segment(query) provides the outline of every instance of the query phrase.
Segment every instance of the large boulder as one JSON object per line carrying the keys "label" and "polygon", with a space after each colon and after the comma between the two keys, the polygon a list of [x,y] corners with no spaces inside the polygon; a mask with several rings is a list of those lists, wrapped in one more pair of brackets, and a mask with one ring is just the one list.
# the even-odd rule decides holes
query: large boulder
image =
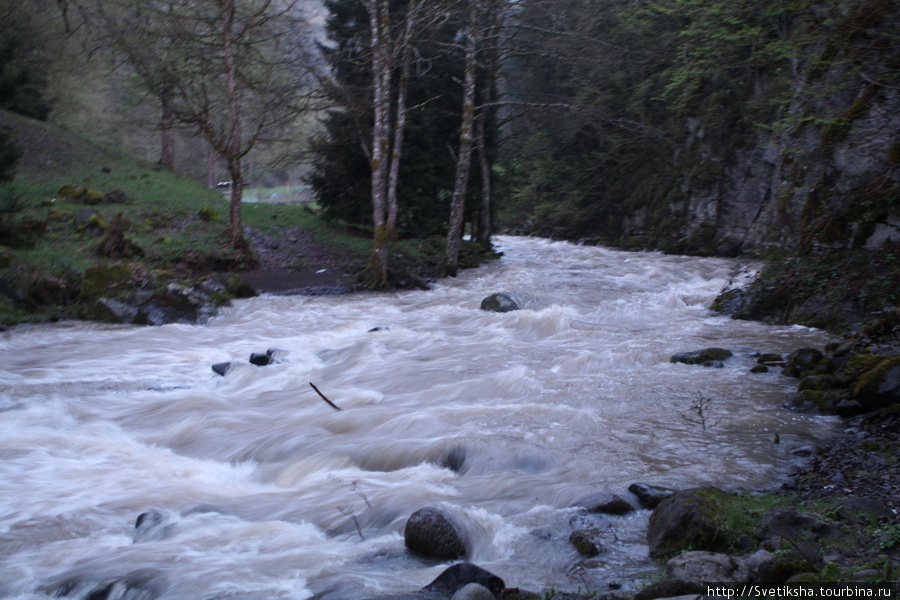
{"label": "large boulder", "polygon": [[814,348],[804,347],[796,350],[789,354],[786,360],[784,368],[782,372],[786,375],[795,377],[799,377],[805,373],[812,372],[824,357],[824,353]]}
{"label": "large boulder", "polygon": [[413,553],[429,558],[440,560],[452,560],[467,556],[467,545],[463,529],[449,513],[437,507],[425,507],[414,512],[409,518],[406,524],[404,534],[406,547]]}
{"label": "large boulder", "polygon": [[853,399],[857,402],[867,411],[889,406],[896,403],[900,403],[900,356],[894,356],[883,360],[870,370],[864,373],[856,384],[853,390]]}
{"label": "large boulder", "polygon": [[704,487],[679,491],[661,502],[651,515],[648,526],[647,536],[651,558],[666,558],[688,548],[696,550],[723,551],[728,549],[729,541],[719,522],[719,511],[721,503],[727,496],[727,492],[711,487]]}
{"label": "large boulder", "polygon": [[441,573],[438,577],[420,591],[427,593],[438,594],[448,597],[452,597],[458,592],[470,584],[476,584],[488,590],[494,598],[499,599],[503,593],[506,584],[501,578],[488,571],[468,562],[462,562],[453,565]]}
{"label": "large boulder", "polygon": [[484,298],[480,306],[481,310],[495,312],[509,312],[522,309],[524,304],[522,300],[514,294],[507,292],[498,292]]}
{"label": "large boulder", "polygon": [[680,363],[692,365],[699,365],[709,367],[721,367],[723,361],[734,355],[730,350],[720,348],[708,348],[706,349],[688,352],[678,353],[669,358],[671,363]]}
{"label": "large boulder", "polygon": [[708,583],[720,582],[727,583],[742,583],[750,581],[750,572],[744,561],[726,554],[703,551],[687,551],[669,560],[666,566],[666,576],[670,579],[693,581]]}

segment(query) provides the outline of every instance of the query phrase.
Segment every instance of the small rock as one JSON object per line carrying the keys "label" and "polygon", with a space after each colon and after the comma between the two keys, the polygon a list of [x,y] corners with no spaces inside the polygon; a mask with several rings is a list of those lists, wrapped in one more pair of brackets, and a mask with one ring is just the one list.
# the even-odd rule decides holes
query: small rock
{"label": "small rock", "polygon": [[634,600],[654,600],[658,598],[671,598],[690,595],[701,594],[705,594],[707,590],[706,586],[701,583],[694,581],[690,581],[669,579],[653,583],[643,588],[634,596]]}
{"label": "small rock", "polygon": [[703,551],[687,551],[669,560],[666,566],[666,578],[692,581],[741,583],[750,581],[750,572],[743,560],[731,556],[727,554]]}
{"label": "small rock", "polygon": [[775,559],[776,557],[773,553],[766,550],[758,550],[743,560],[749,570],[752,580],[760,580],[757,576],[760,566]]}
{"label": "small rock", "polygon": [[270,348],[264,353],[251,353],[249,360],[250,363],[259,366],[264,366],[279,362],[284,352],[276,348]]}
{"label": "small rock", "polygon": [[165,525],[165,518],[160,512],[154,511],[147,511],[139,515],[135,521],[134,530],[134,542],[156,541],[165,538],[171,529],[171,525]]}
{"label": "small rock", "polygon": [[730,350],[719,348],[709,348],[701,350],[674,354],[670,359],[671,363],[680,363],[692,365],[699,365],[709,367],[719,368],[723,367],[722,361],[726,360],[734,354]]}
{"label": "small rock", "polygon": [[777,363],[782,362],[783,358],[781,354],[771,353],[762,353],[757,359],[757,363],[761,365],[765,365],[769,363]]}
{"label": "small rock", "polygon": [[449,514],[440,508],[432,507],[425,507],[414,512],[409,518],[406,524],[404,534],[406,547],[412,552],[425,557],[441,560],[452,560],[465,556],[467,552],[467,547],[462,529]]}
{"label": "small rock", "polygon": [[214,364],[211,368],[214,372],[220,376],[224,376],[232,366],[232,362],[222,362]]}
{"label": "small rock", "polygon": [[583,507],[590,512],[596,513],[616,515],[623,515],[631,512],[635,509],[628,501],[617,495],[606,492],[598,492],[581,498],[572,503],[572,506],[578,506]]}
{"label": "small rock", "polygon": [[641,506],[646,509],[651,509],[655,508],[665,499],[673,495],[675,490],[658,485],[643,483],[632,483],[627,490],[636,496]]}
{"label": "small rock", "polygon": [[569,536],[569,541],[580,554],[587,557],[593,557],[599,555],[604,548],[596,539],[599,532],[595,530],[579,530],[574,532]]}
{"label": "small rock", "polygon": [[505,292],[491,294],[483,300],[480,306],[481,310],[501,313],[514,311],[522,309],[523,303],[519,297],[511,293]]}

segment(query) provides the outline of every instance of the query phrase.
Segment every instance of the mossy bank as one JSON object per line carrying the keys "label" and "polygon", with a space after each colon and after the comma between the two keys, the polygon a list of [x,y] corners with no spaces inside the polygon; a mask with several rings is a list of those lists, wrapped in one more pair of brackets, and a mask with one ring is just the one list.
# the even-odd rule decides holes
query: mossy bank
{"label": "mossy bank", "polygon": [[[22,152],[14,182],[0,189],[0,324],[6,327],[20,323],[80,319],[147,324],[170,322],[202,322],[234,298],[255,294],[242,275],[257,269],[277,268],[291,272],[313,272],[323,269],[346,274],[343,290],[358,289],[371,247],[371,232],[323,221],[312,207],[293,204],[243,204],[242,218],[251,249],[247,253],[232,249],[226,232],[228,204],[223,196],[154,163],[146,162],[43,123],[0,110],[0,126],[10,133]],[[391,276],[396,287],[422,287],[438,275],[442,248],[437,240],[399,240],[395,247]],[[475,266],[494,255],[468,243],[462,249],[461,267]]]}

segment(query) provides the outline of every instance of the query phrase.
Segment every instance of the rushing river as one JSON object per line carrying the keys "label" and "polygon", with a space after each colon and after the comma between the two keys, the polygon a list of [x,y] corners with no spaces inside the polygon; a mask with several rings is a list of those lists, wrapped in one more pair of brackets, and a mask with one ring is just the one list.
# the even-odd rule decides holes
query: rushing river
{"label": "rushing river", "polygon": [[[735,266],[733,261],[623,252],[533,239],[501,237],[503,259],[423,291],[319,297],[264,296],[237,302],[205,326],[138,327],[72,323],[16,328],[0,342],[0,598],[46,598],[63,588],[72,598],[113,581],[139,581],[159,599],[303,599],[322,592],[329,598],[352,598],[416,590],[448,566],[413,557],[405,551],[402,530],[411,512],[428,505],[442,506],[466,524],[473,561],[517,587],[576,589],[627,581],[650,568],[644,539],[648,511],[603,519],[585,516],[569,505],[589,492],[623,493],[635,481],[683,487],[709,483],[732,489],[770,486],[788,468],[793,450],[825,432],[831,422],[779,409],[795,382],[775,373],[751,375],[752,351],[781,352],[826,342],[818,330],[728,320],[707,310]],[[736,354],[719,370],[671,363],[672,353],[712,346],[731,348]],[[567,542],[575,526],[600,527],[606,551],[586,561]],[[494,291],[514,291],[527,301],[525,310],[502,314],[479,311],[481,299]],[[246,362],[251,352],[281,349],[283,361],[261,368]],[[135,532],[135,518],[154,510],[163,521]],[[235,362],[224,378],[211,372],[212,363]],[[343,410],[333,410],[311,389],[310,381]],[[704,424],[695,410],[700,399],[709,399]]]}

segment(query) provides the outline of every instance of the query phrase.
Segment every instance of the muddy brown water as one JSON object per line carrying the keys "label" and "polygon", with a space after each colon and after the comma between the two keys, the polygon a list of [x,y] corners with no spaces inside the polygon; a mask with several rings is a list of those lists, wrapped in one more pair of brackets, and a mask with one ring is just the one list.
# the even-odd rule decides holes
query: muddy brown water
{"label": "muddy brown water", "polygon": [[[776,485],[792,460],[791,451],[828,431],[831,420],[788,413],[779,407],[796,382],[774,373],[752,376],[753,352],[786,352],[802,345],[823,345],[827,336],[813,329],[728,320],[707,309],[736,266],[734,261],[624,252],[537,239],[501,237],[502,260],[436,285],[432,291],[312,297],[267,295],[237,302],[205,326],[136,327],[75,323],[16,328],[0,340],[0,598],[47,598],[67,582],[73,598],[112,581],[135,581],[161,599],[302,599],[325,591],[334,599],[411,591],[428,583],[447,566],[410,556],[404,549],[402,530],[411,512],[426,505],[442,506],[464,522],[471,550],[468,558],[515,586],[530,589],[586,589],[634,582],[651,569],[644,538],[648,511],[603,519],[583,515],[569,504],[594,490],[621,493],[635,480],[679,487],[703,484],[749,489]],[[712,346],[727,347],[736,353],[720,370],[671,364],[672,353]],[[582,559],[566,540],[576,526],[599,529],[606,551],[592,560]],[[522,311],[501,314],[479,311],[482,298],[495,291],[514,291],[527,303]],[[283,362],[259,368],[246,362],[250,354],[270,348],[283,350]],[[146,511],[158,512],[163,522],[136,535],[135,518]],[[235,364],[225,377],[216,376],[209,367],[225,360]],[[697,400],[710,398],[705,425],[696,415]],[[337,412],[318,398],[309,381],[343,409]]]}

